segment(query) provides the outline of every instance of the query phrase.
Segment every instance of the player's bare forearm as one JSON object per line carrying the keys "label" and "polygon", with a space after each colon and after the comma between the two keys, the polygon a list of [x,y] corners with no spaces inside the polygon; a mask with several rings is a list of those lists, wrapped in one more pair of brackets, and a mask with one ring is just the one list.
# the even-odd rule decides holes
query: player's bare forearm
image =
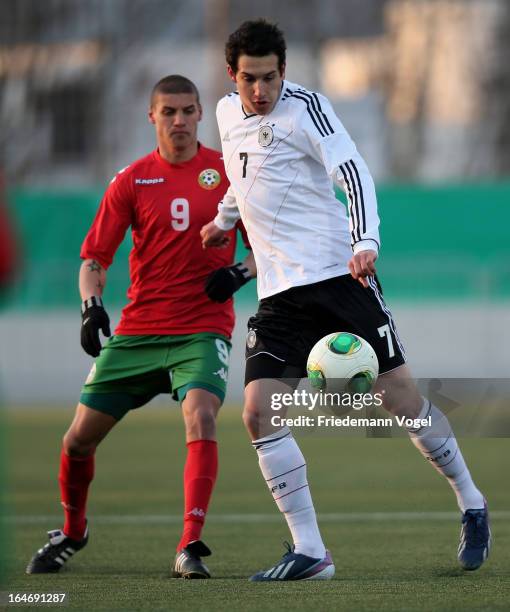
{"label": "player's bare forearm", "polygon": [[252,278],[256,278],[257,274],[257,270],[255,261],[254,256],[252,251],[249,251],[248,255],[246,257],[243,261],[242,264],[248,269],[250,273]]}
{"label": "player's bare forearm", "polygon": [[79,276],[79,289],[82,300],[86,300],[92,296],[102,296],[106,281],[106,271],[95,259],[85,259],[81,266]]}
{"label": "player's bare forearm", "polygon": [[368,282],[367,278],[375,275],[376,271],[375,262],[378,256],[377,252],[373,250],[364,250],[354,254],[348,264],[350,272],[353,278],[359,281],[364,287],[368,287]]}

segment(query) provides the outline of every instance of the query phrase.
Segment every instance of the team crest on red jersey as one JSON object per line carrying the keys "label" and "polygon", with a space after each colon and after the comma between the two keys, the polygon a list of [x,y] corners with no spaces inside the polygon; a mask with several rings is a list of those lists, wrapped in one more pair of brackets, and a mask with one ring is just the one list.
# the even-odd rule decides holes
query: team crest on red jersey
{"label": "team crest on red jersey", "polygon": [[221,175],[217,170],[213,169],[205,169],[199,174],[198,181],[201,187],[207,190],[212,190],[219,186],[221,179]]}

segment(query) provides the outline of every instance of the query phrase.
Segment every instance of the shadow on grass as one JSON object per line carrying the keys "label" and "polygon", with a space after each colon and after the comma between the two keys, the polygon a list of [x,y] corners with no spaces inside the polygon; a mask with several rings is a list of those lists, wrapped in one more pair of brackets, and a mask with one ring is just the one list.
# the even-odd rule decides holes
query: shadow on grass
{"label": "shadow on grass", "polygon": [[430,572],[433,577],[440,578],[460,578],[464,577],[470,573],[458,567],[444,567],[442,568],[437,568]]}

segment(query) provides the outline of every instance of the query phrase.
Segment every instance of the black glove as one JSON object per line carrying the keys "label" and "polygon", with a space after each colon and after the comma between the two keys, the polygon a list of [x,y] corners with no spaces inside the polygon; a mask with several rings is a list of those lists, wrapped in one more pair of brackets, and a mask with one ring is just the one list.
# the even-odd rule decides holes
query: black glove
{"label": "black glove", "polygon": [[99,328],[107,338],[111,335],[109,318],[103,306],[102,299],[96,295],[82,302],[82,308],[81,345],[85,352],[93,357],[97,357],[100,353],[102,347],[99,337]]}
{"label": "black glove", "polygon": [[236,291],[251,279],[251,274],[246,266],[241,262],[231,266],[221,268],[211,273],[206,279],[205,288],[206,293],[211,300],[222,303],[227,301]]}

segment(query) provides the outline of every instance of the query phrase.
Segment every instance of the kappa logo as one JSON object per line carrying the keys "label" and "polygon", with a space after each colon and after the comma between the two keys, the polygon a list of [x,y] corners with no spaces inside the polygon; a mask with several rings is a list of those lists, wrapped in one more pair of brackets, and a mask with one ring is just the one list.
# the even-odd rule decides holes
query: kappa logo
{"label": "kappa logo", "polygon": [[212,374],[219,376],[226,384],[228,378],[228,374],[227,370],[223,367],[222,368]]}
{"label": "kappa logo", "polygon": [[223,142],[230,142],[230,138],[228,130],[224,135],[222,139]]}
{"label": "kappa logo", "polygon": [[188,515],[190,514],[199,517],[203,518],[205,515],[205,513],[203,509],[196,507],[195,506],[192,510],[187,513]]}
{"label": "kappa logo", "polygon": [[78,511],[78,508],[66,503],[62,501],[61,504],[65,511]]}
{"label": "kappa logo", "polygon": [[157,178],[143,179],[138,179],[140,178],[135,179],[135,184],[145,184],[143,185],[157,184],[165,182],[165,180],[162,176]]}

